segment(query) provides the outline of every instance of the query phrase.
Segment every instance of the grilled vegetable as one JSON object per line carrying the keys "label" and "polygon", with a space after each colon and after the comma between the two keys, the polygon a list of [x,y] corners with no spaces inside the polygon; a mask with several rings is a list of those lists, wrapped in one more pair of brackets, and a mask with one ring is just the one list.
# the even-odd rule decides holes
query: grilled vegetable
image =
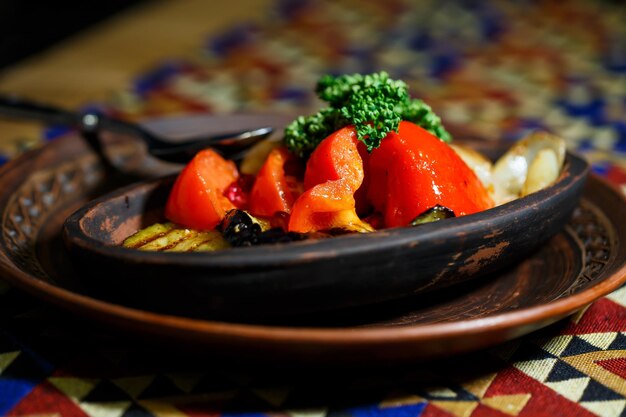
{"label": "grilled vegetable", "polygon": [[[293,232],[286,232],[280,228],[273,228],[259,234],[256,244],[267,244],[284,243],[303,240],[307,239],[311,236],[305,234]],[[322,237],[322,235],[317,235],[314,237]]]}
{"label": "grilled vegetable", "polygon": [[270,229],[268,224],[260,221],[246,212],[241,210],[230,210],[226,215],[219,227],[223,234],[224,239],[229,242],[232,246],[238,247],[243,246],[250,246],[262,244],[281,243],[307,239],[307,235],[299,233],[290,232],[286,232],[279,228]]}
{"label": "grilled vegetable", "polygon": [[289,185],[296,183],[296,179],[285,174],[285,165],[295,157],[283,147],[279,147],[272,150],[257,175],[254,184],[250,193],[250,203],[248,208],[250,212],[257,216],[271,217],[277,212],[284,212],[289,213],[294,202],[298,196],[298,192]]}
{"label": "grilled vegetable", "polygon": [[413,220],[410,223],[411,226],[416,226],[437,221],[446,219],[456,217],[454,212],[448,208],[440,205],[436,205],[419,215]]}
{"label": "grilled vegetable", "polygon": [[497,205],[503,204],[547,186],[558,178],[565,159],[566,148],[564,139],[546,132],[535,132],[520,140],[503,155],[494,165],[492,171],[492,177],[494,188],[494,199]]}
{"label": "grilled vegetable", "polygon": [[534,159],[529,166],[526,181],[521,191],[521,196],[525,196],[532,193],[540,190],[552,184],[559,177],[562,164],[558,159],[559,157],[553,149],[546,148],[538,151]]}
{"label": "grilled vegetable", "polygon": [[259,222],[247,213],[240,210],[230,210],[225,216],[222,222],[219,226],[224,238],[233,246],[237,247],[242,246],[250,246],[256,243],[258,236],[262,231],[262,228]]}
{"label": "grilled vegetable", "polygon": [[190,252],[213,251],[223,249],[230,246],[218,231],[199,232],[194,230],[184,228],[180,228],[171,223],[158,223],[139,231],[126,239],[122,245],[123,247],[149,251],[176,252]]}
{"label": "grilled vegetable", "polygon": [[370,232],[374,230],[359,218],[356,212],[356,201],[354,195],[361,186],[364,178],[364,171],[363,162],[358,150],[359,143],[356,138],[355,128],[346,127],[332,134],[321,143],[312,154],[307,164],[304,181],[305,192],[297,199],[293,206],[288,228],[291,231],[305,233],[329,230],[339,228],[357,231]]}
{"label": "grilled vegetable", "polygon": [[404,121],[400,123],[399,133],[390,133],[380,147],[370,154],[369,165],[370,180],[368,194],[370,200],[376,211],[382,213],[385,227],[400,227],[409,225],[416,216],[437,205],[448,207],[458,216],[468,215],[493,207],[493,202],[487,191],[476,175],[450,147],[424,129],[412,123]]}
{"label": "grilled vegetable", "polygon": [[212,230],[222,219],[225,213],[235,207],[224,194],[229,185],[240,177],[234,161],[227,161],[214,151],[210,149],[205,149],[197,154],[178,176],[167,201],[165,209],[165,217],[170,221],[191,228],[199,230]]}

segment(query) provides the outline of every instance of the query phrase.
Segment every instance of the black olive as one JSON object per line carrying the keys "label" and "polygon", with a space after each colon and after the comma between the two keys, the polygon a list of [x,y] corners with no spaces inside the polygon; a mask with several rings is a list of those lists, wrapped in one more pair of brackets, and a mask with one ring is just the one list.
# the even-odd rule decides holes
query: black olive
{"label": "black olive", "polygon": [[260,224],[253,219],[249,214],[241,210],[231,210],[226,214],[219,227],[226,241],[228,241],[230,245],[237,247],[242,246],[249,246],[257,244],[258,238],[262,231]]}
{"label": "black olive", "polygon": [[410,222],[410,226],[417,226],[423,224],[437,221],[450,218],[456,217],[455,213],[450,209],[441,205],[437,205],[423,212]]}
{"label": "black olive", "polygon": [[222,232],[224,238],[228,241],[230,245],[237,247],[244,246],[250,246],[262,244],[284,243],[302,240],[309,238],[306,234],[291,232],[286,232],[280,228],[275,228],[265,231],[263,231],[258,221],[252,216],[246,212],[241,210],[231,210],[225,216],[218,229]]}

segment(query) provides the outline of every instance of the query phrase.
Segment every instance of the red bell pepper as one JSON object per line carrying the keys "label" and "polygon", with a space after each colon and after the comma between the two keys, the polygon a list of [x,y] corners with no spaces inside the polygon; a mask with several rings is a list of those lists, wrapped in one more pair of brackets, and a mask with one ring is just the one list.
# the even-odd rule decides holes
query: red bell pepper
{"label": "red bell pepper", "polygon": [[321,142],[312,154],[307,163],[304,181],[304,187],[305,191],[294,203],[288,227],[290,231],[303,233],[340,228],[351,230],[372,230],[370,226],[360,220],[356,213],[354,195],[361,185],[364,178],[363,162],[359,153],[356,133],[353,127],[346,127],[332,134]]}
{"label": "red bell pepper", "polygon": [[212,150],[208,149],[200,152],[194,157],[178,176],[166,204],[165,215],[167,219],[180,225],[198,230],[212,230],[220,223],[226,213],[235,207],[224,194],[229,185],[238,179],[239,174],[233,161],[228,161]]}
{"label": "red bell pepper", "polygon": [[491,208],[494,204],[487,191],[473,172],[449,146],[422,128],[412,123],[403,121],[400,124],[398,133],[392,132],[382,142],[380,147],[372,152],[370,156],[368,197],[377,212],[382,213],[386,227],[406,226],[416,217],[428,209],[438,204],[453,210],[457,217]]}
{"label": "red bell pepper", "polygon": [[250,212],[255,216],[268,217],[272,217],[275,213],[280,212],[290,213],[292,206],[298,195],[298,193],[293,186],[295,179],[285,174],[285,165],[294,158],[283,146],[272,150],[258,173],[250,194],[249,205]]}

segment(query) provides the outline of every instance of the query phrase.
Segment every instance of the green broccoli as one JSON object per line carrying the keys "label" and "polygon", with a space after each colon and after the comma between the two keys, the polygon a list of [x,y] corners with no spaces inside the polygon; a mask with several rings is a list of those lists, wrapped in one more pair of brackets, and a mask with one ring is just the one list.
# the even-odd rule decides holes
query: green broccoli
{"label": "green broccoli", "polygon": [[407,86],[404,82],[390,79],[386,71],[367,75],[355,74],[335,77],[328,75],[321,77],[315,90],[319,98],[329,103],[328,107],[311,116],[301,116],[286,127],[284,140],[286,145],[291,152],[301,157],[307,157],[322,140],[335,131],[347,125],[355,125],[358,139],[362,141],[370,152],[379,146],[382,139],[391,131],[397,131],[401,120],[412,121],[446,142],[450,141],[450,136],[430,107],[420,100],[409,98]]}

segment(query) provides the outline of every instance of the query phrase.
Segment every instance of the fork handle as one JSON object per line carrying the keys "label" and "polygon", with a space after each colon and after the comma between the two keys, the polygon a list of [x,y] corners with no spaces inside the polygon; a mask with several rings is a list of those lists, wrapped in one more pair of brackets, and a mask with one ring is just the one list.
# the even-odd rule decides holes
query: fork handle
{"label": "fork handle", "polygon": [[137,125],[120,120],[111,118],[104,115],[93,112],[77,112],[65,110],[54,106],[38,103],[34,101],[13,96],[0,94],[0,117],[15,118],[33,121],[38,121],[48,125],[60,125],[75,128],[82,131],[86,128],[85,123],[85,117],[89,116],[97,118],[97,129],[109,129],[119,133],[133,134],[141,137],[147,143],[149,147],[163,145],[163,142],[154,137]]}
{"label": "fork handle", "polygon": [[0,95],[0,116],[6,116],[6,117],[37,121],[52,125],[56,124],[59,125],[71,126],[73,127],[78,125],[82,116],[78,113],[69,111],[24,99],[7,95]]}

